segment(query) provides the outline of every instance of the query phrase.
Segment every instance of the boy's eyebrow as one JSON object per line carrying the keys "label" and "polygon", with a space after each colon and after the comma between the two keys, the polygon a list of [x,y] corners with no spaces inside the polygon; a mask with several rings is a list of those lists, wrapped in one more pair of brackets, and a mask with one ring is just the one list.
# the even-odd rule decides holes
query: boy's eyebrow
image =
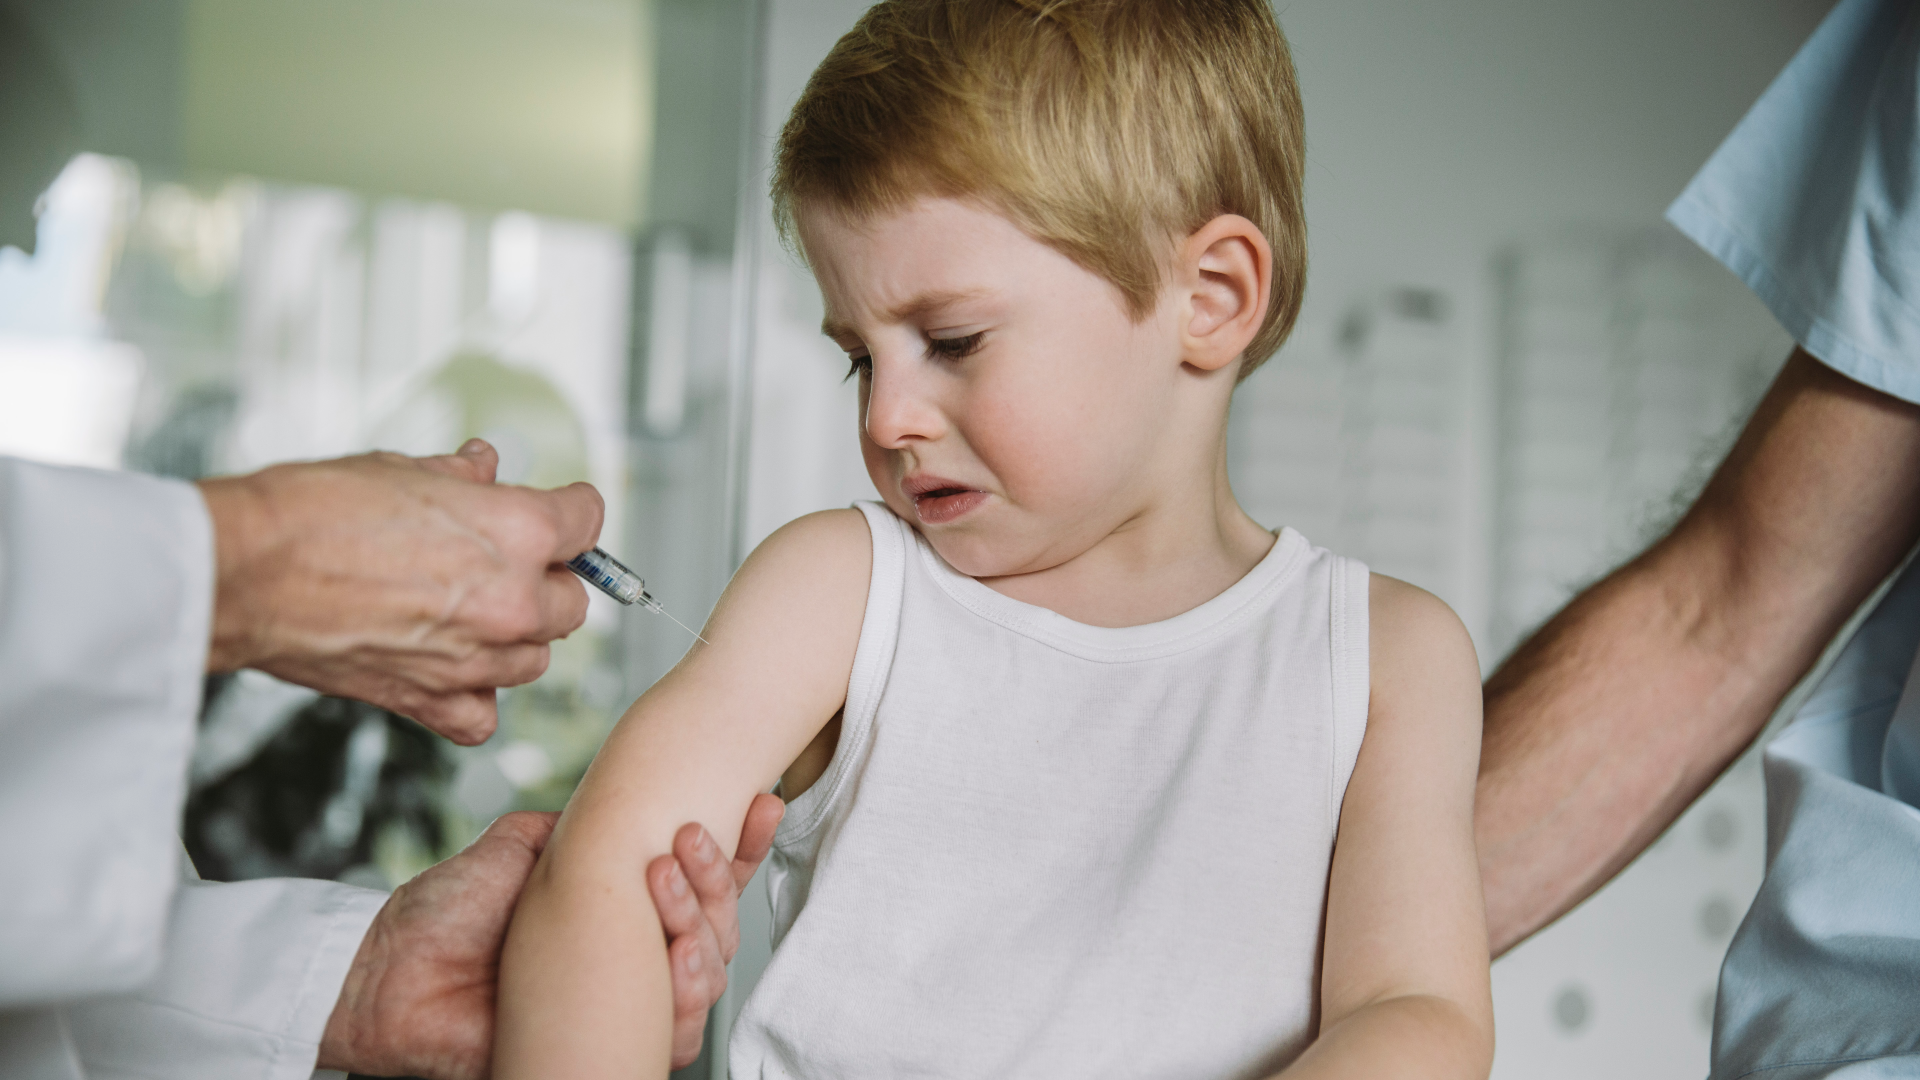
{"label": "boy's eyebrow", "polygon": [[[990,292],[985,289],[967,289],[963,290],[938,290],[921,293],[893,307],[886,312],[886,318],[891,322],[902,322],[923,314],[928,311],[952,304],[982,298]],[[852,326],[836,321],[830,314],[822,321],[821,328],[823,335],[836,340],[855,335]]]}

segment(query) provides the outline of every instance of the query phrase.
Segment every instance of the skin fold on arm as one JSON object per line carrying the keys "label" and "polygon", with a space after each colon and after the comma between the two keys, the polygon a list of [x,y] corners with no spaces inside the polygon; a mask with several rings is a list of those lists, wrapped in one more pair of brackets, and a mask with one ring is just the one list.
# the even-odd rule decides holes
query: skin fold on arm
{"label": "skin fold on arm", "polygon": [[1911,548],[1920,532],[1920,409],[1850,380],[1797,349],[1697,501],[1668,536],[1575,599],[1514,653],[1485,686],[1486,727],[1477,797],[1476,828],[1493,954],[1502,953],[1588,897],[1649,844],[1751,743],[1782,699],[1851,614]]}
{"label": "skin fold on arm", "polygon": [[1473,791],[1480,736],[1480,687],[1472,643],[1459,619],[1435,597],[1405,583],[1374,574],[1370,593],[1371,687],[1366,734],[1344,798],[1328,889],[1319,1038],[1282,1074],[1285,1080],[1378,1077],[1483,1080],[1492,1065],[1493,1022],[1483,909],[1472,837]]}
{"label": "skin fold on arm", "polygon": [[673,1014],[665,939],[640,866],[671,850],[676,831],[686,822],[699,823],[714,837],[737,837],[751,801],[774,782],[842,705],[860,631],[871,565],[871,544],[860,512],[847,509],[810,515],[775,532],[742,566],[706,626],[707,645],[699,645],[634,704],[609,736],[566,809],[527,885],[512,922],[502,961],[493,1075],[497,1078],[666,1076]]}

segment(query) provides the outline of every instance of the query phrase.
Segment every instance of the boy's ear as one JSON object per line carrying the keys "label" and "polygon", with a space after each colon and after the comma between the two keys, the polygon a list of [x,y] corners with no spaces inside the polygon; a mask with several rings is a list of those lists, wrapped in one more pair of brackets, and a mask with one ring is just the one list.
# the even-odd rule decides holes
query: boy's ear
{"label": "boy's ear", "polygon": [[1273,271],[1272,249],[1260,229],[1244,216],[1227,214],[1216,217],[1186,238],[1179,248],[1176,278],[1186,295],[1185,321],[1181,328],[1183,362],[1206,371],[1218,370],[1236,361],[1261,329],[1268,309]]}

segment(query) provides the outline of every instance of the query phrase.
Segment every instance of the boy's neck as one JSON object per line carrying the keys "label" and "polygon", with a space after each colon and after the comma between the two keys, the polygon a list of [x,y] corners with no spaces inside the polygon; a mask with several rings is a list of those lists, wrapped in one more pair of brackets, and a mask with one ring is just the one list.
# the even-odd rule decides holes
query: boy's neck
{"label": "boy's neck", "polygon": [[1276,537],[1245,514],[1230,489],[1223,438],[1210,466],[1190,483],[1161,485],[1141,509],[1080,555],[1044,571],[978,580],[1010,598],[1043,607],[1081,623],[1109,628],[1142,625],[1171,618],[1207,602],[1243,578],[1268,553]]}

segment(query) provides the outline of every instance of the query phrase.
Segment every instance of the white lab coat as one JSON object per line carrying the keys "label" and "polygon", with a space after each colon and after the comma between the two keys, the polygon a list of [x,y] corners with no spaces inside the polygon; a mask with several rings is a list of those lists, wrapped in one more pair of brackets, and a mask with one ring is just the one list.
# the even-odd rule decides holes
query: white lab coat
{"label": "white lab coat", "polygon": [[0,457],[0,1077],[12,1080],[98,1080],[117,1077],[272,1080],[312,1075],[320,1038],[357,947],[386,894],[329,882],[280,880],[225,884],[201,883],[184,871],[177,834],[203,678],[212,600],[212,533],[204,505],[191,485],[134,475],[51,467]]}

